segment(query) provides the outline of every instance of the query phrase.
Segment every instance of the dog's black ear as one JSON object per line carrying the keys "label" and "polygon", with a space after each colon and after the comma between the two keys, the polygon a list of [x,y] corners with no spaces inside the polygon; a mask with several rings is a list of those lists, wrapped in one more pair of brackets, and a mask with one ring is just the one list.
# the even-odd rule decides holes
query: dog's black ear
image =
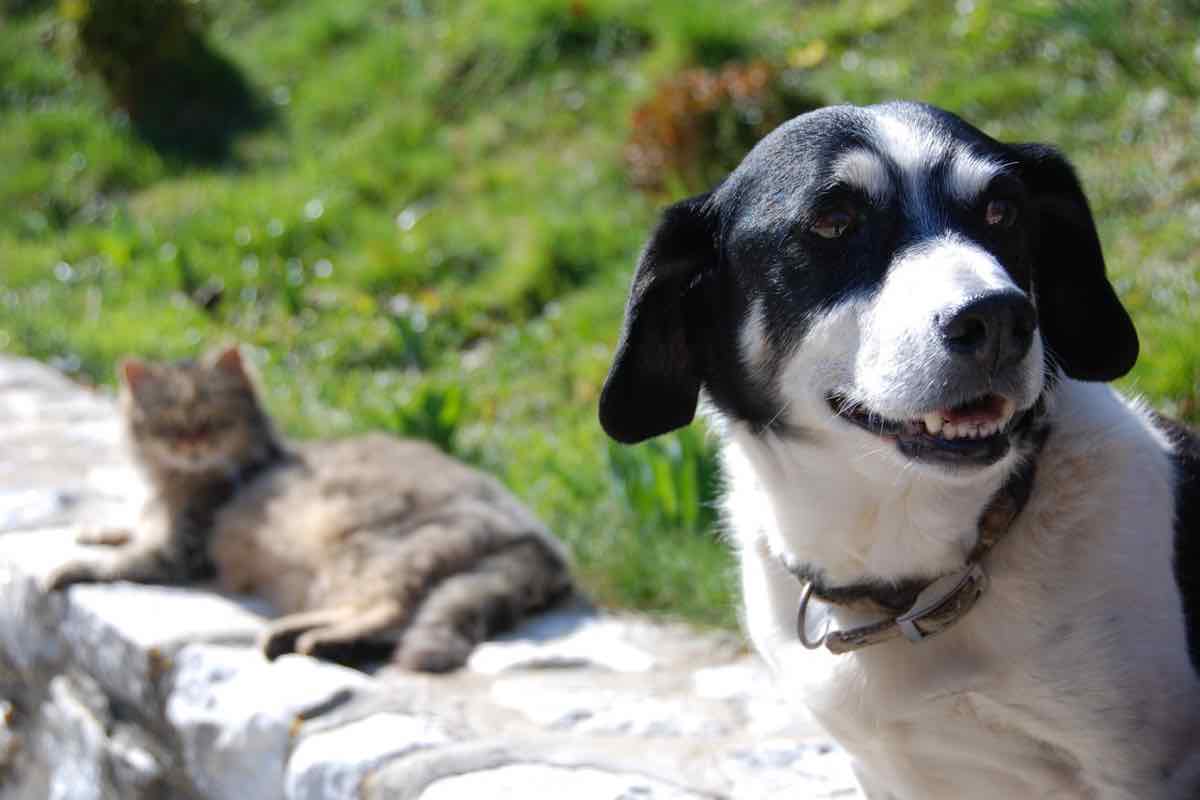
{"label": "dog's black ear", "polygon": [[694,417],[702,380],[702,354],[697,351],[695,333],[688,331],[687,294],[694,289],[702,274],[717,264],[716,223],[706,194],[690,198],[667,208],[640,257],[627,304],[624,325],[613,362],[600,396],[599,417],[604,430],[615,440],[630,445],[689,424]]}
{"label": "dog's black ear", "polygon": [[1028,189],[1035,218],[1033,238],[1034,268],[1033,279],[1042,335],[1058,364],[1069,377],[1087,381],[1110,381],[1128,373],[1137,359],[1139,344],[1135,327],[1107,278],[1100,242],[1087,200],[1071,165],[1056,149],[1045,145],[1025,144],[1014,146],[1021,176]]}

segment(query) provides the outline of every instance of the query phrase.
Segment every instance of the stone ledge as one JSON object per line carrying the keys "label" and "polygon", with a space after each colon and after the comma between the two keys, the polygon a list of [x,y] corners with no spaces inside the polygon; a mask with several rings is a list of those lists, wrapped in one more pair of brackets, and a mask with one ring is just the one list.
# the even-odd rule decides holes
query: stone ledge
{"label": "stone ledge", "polygon": [[77,386],[39,364],[0,357],[0,697],[7,702],[0,723],[0,792],[4,797],[64,800],[348,800],[485,798],[643,798],[661,800],[857,797],[847,760],[802,712],[783,709],[765,671],[733,635],[704,633],[631,615],[605,615],[580,606],[560,609],[480,647],[462,671],[448,676],[413,675],[383,664],[367,673],[292,655],[269,664],[251,645],[271,610],[248,598],[223,596],[202,587],[78,586],[52,598],[39,589],[46,572],[82,550],[73,541],[77,526],[129,520],[145,492],[121,449],[112,400]]}
{"label": "stone ledge", "polygon": [[165,710],[166,721],[178,737],[187,773],[203,796],[214,798],[245,796],[269,800],[285,797],[285,777],[289,753],[303,735],[307,720],[356,696],[374,691],[373,682],[359,672],[297,656],[287,656],[270,663],[252,649],[193,644],[179,653],[171,677],[171,687]]}

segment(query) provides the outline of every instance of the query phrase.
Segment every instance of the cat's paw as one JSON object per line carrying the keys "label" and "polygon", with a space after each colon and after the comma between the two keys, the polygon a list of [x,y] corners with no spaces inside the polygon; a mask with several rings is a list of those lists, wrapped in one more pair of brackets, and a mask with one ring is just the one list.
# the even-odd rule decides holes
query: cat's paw
{"label": "cat's paw", "polygon": [[92,583],[104,580],[99,565],[85,561],[70,561],[56,568],[45,577],[42,583],[44,590],[48,592],[54,592],[62,590],[72,585],[83,583]]}
{"label": "cat's paw", "polygon": [[296,641],[301,632],[293,628],[271,625],[259,636],[258,646],[266,659],[272,661],[279,657],[296,651]]}
{"label": "cat's paw", "polygon": [[417,628],[407,631],[393,658],[397,664],[406,670],[436,673],[448,672],[457,669],[465,664],[475,646],[475,642],[448,628]]}
{"label": "cat's paw", "polygon": [[339,618],[339,613],[335,610],[316,610],[285,615],[271,622],[258,638],[258,646],[268,660],[273,660],[281,656],[298,651],[297,641],[304,633],[335,623]]}
{"label": "cat's paw", "polygon": [[299,636],[295,641],[295,652],[310,657],[342,663],[349,663],[361,659],[369,660],[373,654],[378,657],[386,657],[390,645],[380,644],[356,631],[349,632],[342,628],[330,627],[315,628]]}
{"label": "cat's paw", "polygon": [[127,528],[103,527],[86,527],[80,529],[76,535],[76,544],[92,546],[119,547],[129,544],[133,539],[133,531]]}

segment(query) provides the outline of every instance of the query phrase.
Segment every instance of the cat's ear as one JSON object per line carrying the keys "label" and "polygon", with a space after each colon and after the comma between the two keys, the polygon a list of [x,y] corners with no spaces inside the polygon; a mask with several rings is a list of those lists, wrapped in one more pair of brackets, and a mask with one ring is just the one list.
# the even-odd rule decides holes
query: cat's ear
{"label": "cat's ear", "polygon": [[145,362],[139,359],[130,357],[122,360],[119,365],[118,374],[121,381],[132,391],[136,393],[150,376],[149,366]]}
{"label": "cat's ear", "polygon": [[239,348],[235,345],[220,350],[212,359],[212,367],[221,371],[244,382],[249,382],[246,368]]}

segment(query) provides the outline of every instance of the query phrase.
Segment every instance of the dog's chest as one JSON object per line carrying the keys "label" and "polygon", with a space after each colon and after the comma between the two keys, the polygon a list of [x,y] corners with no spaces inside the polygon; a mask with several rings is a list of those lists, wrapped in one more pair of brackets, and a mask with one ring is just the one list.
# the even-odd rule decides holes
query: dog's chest
{"label": "dog's chest", "polygon": [[[1095,660],[1089,628],[1074,628],[1058,617],[1053,606],[1033,609],[1021,602],[1019,586],[994,585],[984,604],[943,636],[915,644],[899,640],[844,656],[804,649],[795,638],[796,582],[790,575],[767,570],[775,582],[762,593],[747,580],[747,620],[758,647],[773,664],[786,696],[800,699],[861,766],[864,783],[884,789],[867,795],[872,798],[1007,798],[1027,796],[1083,796],[1081,765],[1066,753],[1098,749],[1094,740],[1104,711],[1098,705],[1115,695],[1103,668],[1090,673],[1086,662]],[[818,612],[809,621],[814,632],[826,622]],[[840,620],[837,628],[855,623],[851,620]]]}
{"label": "dog's chest", "polygon": [[923,669],[917,664],[902,665],[898,674],[882,675],[844,663],[829,671],[814,670],[814,680],[805,695],[814,714],[863,767],[861,778],[871,798],[997,798],[1062,796],[1087,797],[1080,767],[1061,746],[1062,732],[1080,727],[1072,709],[1029,683],[1022,670],[996,675],[967,674],[966,670]]}
{"label": "dog's chest", "polygon": [[[796,637],[796,618],[801,585],[783,566],[785,554],[838,553],[854,539],[830,534],[841,528],[805,519],[815,508],[820,521],[851,503],[836,505],[806,496],[788,508],[790,518],[774,513],[733,515],[742,545],[742,572],[748,632],[777,673],[787,696],[799,698],[857,760],[870,798],[1102,797],[1107,798],[1192,797],[1185,773],[1200,766],[1190,755],[1200,723],[1194,700],[1195,678],[1185,656],[1182,610],[1172,574],[1170,481],[1163,452],[1120,407],[1081,434],[1068,430],[1069,423],[1084,418],[1078,403],[1040,456],[1037,488],[1020,518],[984,563],[992,585],[979,604],[950,631],[917,644],[897,640],[843,656],[803,649]],[[734,473],[731,490],[760,500],[735,507],[762,509],[805,494],[812,482],[792,481],[787,495],[760,480],[739,483]],[[844,629],[873,621],[839,612],[834,627]],[[816,606],[808,619],[810,634],[820,630],[827,607]]]}

